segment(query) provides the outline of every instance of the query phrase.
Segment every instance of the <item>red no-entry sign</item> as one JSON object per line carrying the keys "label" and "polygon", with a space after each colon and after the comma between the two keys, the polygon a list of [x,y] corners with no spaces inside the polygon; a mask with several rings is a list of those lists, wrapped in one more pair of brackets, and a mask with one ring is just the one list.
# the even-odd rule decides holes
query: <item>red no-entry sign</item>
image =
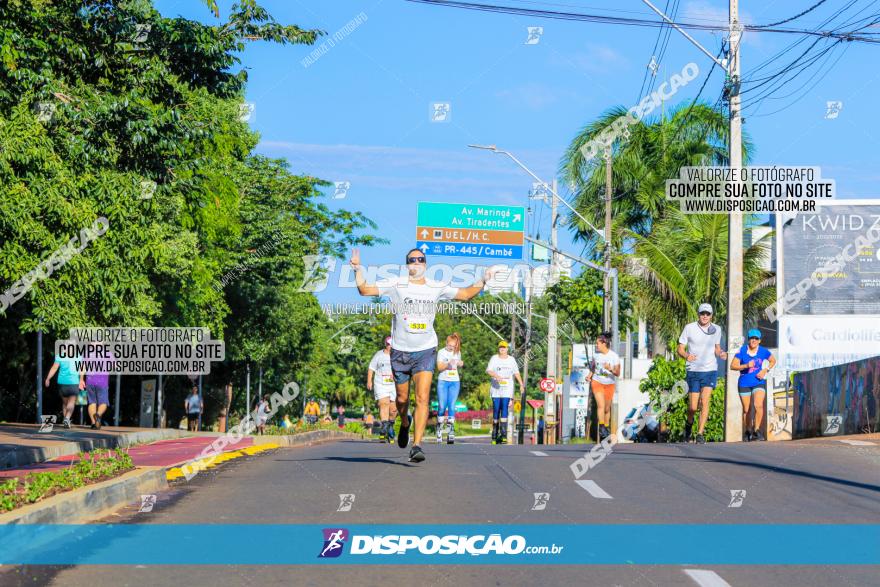
{"label": "red no-entry sign", "polygon": [[548,378],[543,378],[540,382],[540,389],[546,393],[550,393],[554,391],[556,384],[554,379]]}

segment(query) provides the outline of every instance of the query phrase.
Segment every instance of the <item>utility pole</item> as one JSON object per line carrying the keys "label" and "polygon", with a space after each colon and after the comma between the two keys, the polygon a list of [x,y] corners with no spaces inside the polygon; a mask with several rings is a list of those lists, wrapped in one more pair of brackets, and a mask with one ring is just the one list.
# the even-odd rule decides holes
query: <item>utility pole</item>
{"label": "utility pole", "polygon": [[[557,341],[558,337],[557,328],[557,312],[550,310],[548,317],[548,332],[546,377],[555,379],[557,375],[556,365]],[[557,247],[557,220],[558,216],[557,203],[557,198],[551,194],[551,229],[550,242],[553,249],[551,249],[551,275],[554,279],[558,277],[558,273],[560,269],[559,259],[555,251]],[[557,180],[553,179],[553,192],[557,193]]]}
{"label": "utility pole", "polygon": [[531,352],[531,333],[532,329],[531,292],[531,283],[528,283],[526,288],[527,321],[524,346],[525,351],[523,371],[523,388],[520,401],[521,401],[518,425],[518,444],[524,444],[524,422],[528,384],[529,360]]}
{"label": "utility pole", "polygon": [[[730,131],[730,141],[729,166],[734,169],[742,167],[742,124],[740,108],[740,52],[742,29],[738,14],[738,0],[729,0],[730,59],[728,72]],[[727,321],[727,339],[729,343],[741,338],[743,330],[743,215],[732,212],[729,217],[728,286]],[[736,393],[738,374],[730,369],[730,359],[726,363],[725,408],[725,442],[742,441],[742,424],[740,403]]]}
{"label": "utility pole", "polygon": [[[605,170],[606,174],[605,189],[605,264],[603,317],[603,325],[606,332],[611,325],[609,317],[610,313],[609,295],[610,285],[611,251],[611,220],[612,171],[611,150],[611,145],[606,146],[605,155]],[[616,353],[619,349],[614,349]]]}
{"label": "utility pole", "polygon": [[249,414],[251,410],[250,405],[250,363],[248,358],[246,365],[246,401],[245,418]]}
{"label": "utility pole", "polygon": [[[561,372],[557,367],[559,351],[558,346],[558,330],[557,313],[551,310],[548,315],[548,331],[547,348],[546,377],[555,381]],[[557,230],[558,214],[557,199],[554,194],[558,192],[557,181],[554,177],[551,198],[551,228],[550,243],[552,247],[551,252],[551,275],[557,278],[560,270],[560,259],[555,250],[558,246],[557,237]],[[557,395],[555,391],[544,395],[545,402],[544,406],[545,426],[545,442],[548,442],[546,437],[558,416],[555,403]],[[537,416],[534,424],[537,432]]]}
{"label": "utility pole", "polygon": [[43,406],[43,388],[44,384],[43,379],[43,334],[40,320],[40,325],[37,332],[36,359],[36,394],[37,398],[36,421],[37,424],[42,424]]}

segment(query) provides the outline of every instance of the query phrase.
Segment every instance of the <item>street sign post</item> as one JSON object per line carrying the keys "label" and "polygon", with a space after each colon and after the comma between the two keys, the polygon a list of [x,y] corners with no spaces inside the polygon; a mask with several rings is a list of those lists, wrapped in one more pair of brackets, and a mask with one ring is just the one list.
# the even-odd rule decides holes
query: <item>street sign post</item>
{"label": "street sign post", "polygon": [[521,206],[506,206],[427,202],[419,202],[416,236],[417,247],[427,255],[472,257],[498,259],[523,259],[525,209]]}

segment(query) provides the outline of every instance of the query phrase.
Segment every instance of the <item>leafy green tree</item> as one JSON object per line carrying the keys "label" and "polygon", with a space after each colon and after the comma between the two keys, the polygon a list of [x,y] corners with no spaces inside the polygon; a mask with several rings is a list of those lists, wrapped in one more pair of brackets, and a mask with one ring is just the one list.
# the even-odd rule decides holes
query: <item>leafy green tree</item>
{"label": "leafy green tree", "polygon": [[[11,349],[33,349],[33,332],[47,332],[46,348],[73,326],[206,326],[226,340],[227,360],[213,369],[205,393],[217,396],[225,417],[227,394],[243,414],[244,396],[227,391],[242,386],[246,363],[264,366],[264,383],[272,391],[301,376],[311,363],[325,319],[312,293],[300,292],[304,255],[339,254],[349,246],[375,243],[365,232],[375,226],[361,214],[330,210],[320,202],[322,179],[292,176],[284,162],[254,155],[257,138],[240,116],[247,76],[238,59],[248,42],[262,40],[283,44],[312,44],[322,32],[278,23],[253,0],[234,3],[225,21],[210,24],[160,15],[149,0],[76,0],[36,1],[10,0],[0,12],[0,280],[0,294],[99,218],[106,218],[110,228],[69,261],[30,285],[30,291],[5,308],[0,321],[0,353],[17,361],[6,369],[17,376],[0,389],[0,417],[22,417],[22,408],[32,409],[34,356]],[[228,272],[244,267],[240,276],[229,281]],[[217,3],[205,2],[219,18]]]}

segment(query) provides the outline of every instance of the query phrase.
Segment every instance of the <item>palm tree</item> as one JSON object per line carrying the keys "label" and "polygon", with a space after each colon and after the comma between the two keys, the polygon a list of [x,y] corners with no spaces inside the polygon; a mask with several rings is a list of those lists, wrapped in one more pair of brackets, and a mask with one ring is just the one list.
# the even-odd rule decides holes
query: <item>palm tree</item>
{"label": "palm tree", "polygon": [[[634,312],[652,322],[656,352],[663,349],[662,339],[677,334],[676,330],[692,318],[699,302],[708,301],[716,308],[716,321],[726,316],[727,254],[728,217],[721,215],[684,215],[665,199],[665,180],[679,177],[680,168],[686,166],[727,165],[729,124],[725,115],[706,103],[688,103],[673,108],[668,115],[640,121],[627,127],[627,132],[617,136],[612,144],[612,244],[616,255],[611,262],[633,277],[626,281],[635,299]],[[571,142],[560,164],[560,174],[573,193],[576,209],[596,225],[603,225],[605,212],[605,161],[601,156],[587,160],[581,148],[597,138],[627,111],[617,106],[607,111],[595,121],[585,126]],[[767,236],[745,251],[744,284],[745,316],[754,319],[774,298],[774,277],[761,269],[760,262],[768,253]],[[581,223],[571,221],[575,236],[598,256],[604,248],[597,235]],[[747,163],[753,150],[753,143],[743,135],[743,162]]]}
{"label": "palm tree", "polygon": [[[696,307],[703,302],[711,303],[715,312],[714,321],[722,324],[726,322],[727,302],[726,294],[728,271],[728,215],[684,214],[676,208],[670,208],[662,219],[655,224],[649,236],[644,236],[630,230],[626,232],[626,237],[634,240],[634,254],[626,260],[627,272],[634,277],[638,312],[650,318],[655,327],[655,335],[667,340],[678,336],[684,323],[696,320]],[[743,267],[744,301],[744,315],[746,322],[757,322],[763,311],[775,301],[775,276],[761,267],[769,254],[769,233],[745,249]]]}
{"label": "palm tree", "polygon": [[[679,169],[684,166],[727,165],[727,141],[729,126],[723,113],[703,103],[676,106],[668,116],[639,122],[628,127],[628,134],[618,138],[612,145],[612,220],[612,237],[616,250],[622,249],[625,228],[641,235],[650,234],[654,222],[662,219],[669,207],[665,197],[665,180],[679,176]],[[605,164],[601,156],[586,161],[581,149],[599,136],[627,111],[622,106],[607,111],[595,121],[585,126],[571,142],[560,164],[560,173],[564,182],[572,189],[575,206],[580,213],[597,225],[604,224]],[[577,237],[595,249],[600,247],[595,235],[587,227],[578,223],[573,225]],[[743,160],[747,163],[753,146],[745,135],[743,141]]]}

